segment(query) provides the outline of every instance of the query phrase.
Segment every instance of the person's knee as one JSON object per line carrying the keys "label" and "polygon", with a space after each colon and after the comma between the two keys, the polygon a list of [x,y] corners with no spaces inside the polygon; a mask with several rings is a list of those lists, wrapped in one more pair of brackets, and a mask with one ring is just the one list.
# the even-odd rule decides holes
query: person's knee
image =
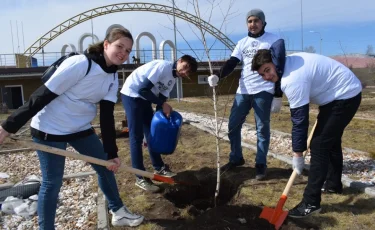
{"label": "person's knee", "polygon": [[58,196],[59,191],[62,186],[62,179],[51,179],[49,180],[43,180],[42,185],[41,183],[41,188],[40,190],[53,196]]}
{"label": "person's knee", "polygon": [[257,126],[257,131],[258,135],[268,136],[270,133],[270,127],[269,122],[265,121],[267,122],[258,122],[256,126]]}

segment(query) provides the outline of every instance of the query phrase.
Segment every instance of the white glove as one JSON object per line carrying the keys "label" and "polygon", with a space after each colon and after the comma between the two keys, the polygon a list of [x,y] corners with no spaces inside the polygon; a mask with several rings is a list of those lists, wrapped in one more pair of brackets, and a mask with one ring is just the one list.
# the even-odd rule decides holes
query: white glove
{"label": "white glove", "polygon": [[293,156],[293,170],[294,168],[299,176],[302,172],[304,168],[304,157],[300,156],[302,157],[299,157]]}
{"label": "white glove", "polygon": [[212,75],[208,77],[208,82],[211,88],[212,87],[216,87],[218,83],[219,79],[220,78],[216,75]]}
{"label": "white glove", "polygon": [[271,105],[271,112],[274,113],[279,113],[282,105],[282,97],[274,97]]}

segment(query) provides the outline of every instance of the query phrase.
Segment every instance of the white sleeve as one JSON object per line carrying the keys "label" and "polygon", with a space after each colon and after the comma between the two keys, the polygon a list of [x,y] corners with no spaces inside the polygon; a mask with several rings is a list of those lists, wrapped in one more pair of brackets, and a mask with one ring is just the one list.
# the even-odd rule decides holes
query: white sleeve
{"label": "white sleeve", "polygon": [[118,98],[117,97],[119,85],[118,77],[118,73],[115,73],[115,77],[113,85],[111,85],[111,87],[109,91],[103,99],[104,100],[110,101],[116,103]]}
{"label": "white sleeve", "polygon": [[88,68],[88,59],[83,55],[77,55],[68,58],[62,62],[55,72],[45,84],[46,87],[52,92],[58,95],[62,94],[73,86],[81,79],[85,76]]}
{"label": "white sleeve", "polygon": [[291,109],[297,108],[307,104],[310,102],[310,92],[311,86],[309,82],[303,81],[298,81],[296,82],[288,83],[284,88],[283,90],[285,94],[288,99],[290,106]]}
{"label": "white sleeve", "polygon": [[153,66],[148,73],[148,76],[146,76],[154,85],[155,87],[156,85],[156,84],[159,80],[163,72],[165,65],[161,62],[154,64]]}
{"label": "white sleeve", "polygon": [[233,51],[231,55],[232,56],[237,58],[241,61],[243,60],[242,55],[242,53],[240,47],[240,43],[237,43],[237,44]]}

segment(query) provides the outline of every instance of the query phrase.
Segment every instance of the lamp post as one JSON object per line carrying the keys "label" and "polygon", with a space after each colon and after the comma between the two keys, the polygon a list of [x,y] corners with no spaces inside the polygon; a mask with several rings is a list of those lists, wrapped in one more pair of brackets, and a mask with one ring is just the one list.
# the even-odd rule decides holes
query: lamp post
{"label": "lamp post", "polygon": [[322,45],[322,40],[321,33],[316,31],[310,31],[310,33],[315,33],[319,34],[320,38],[320,54],[322,54],[322,49],[321,51]]}

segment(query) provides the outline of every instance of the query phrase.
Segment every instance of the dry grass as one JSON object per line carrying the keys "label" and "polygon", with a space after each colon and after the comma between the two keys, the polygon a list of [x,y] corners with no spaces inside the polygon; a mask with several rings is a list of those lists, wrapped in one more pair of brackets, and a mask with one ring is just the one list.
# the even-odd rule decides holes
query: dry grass
{"label": "dry grass", "polygon": [[[372,229],[375,216],[375,198],[362,193],[358,193],[351,189],[345,187],[343,195],[324,195],[322,198],[322,214],[318,215],[302,220],[303,223],[310,223],[319,226],[320,229]],[[276,204],[285,186],[291,172],[290,167],[277,159],[269,158],[268,168],[269,167],[268,180],[259,182],[251,180],[255,173],[254,168],[255,155],[253,151],[244,148],[244,156],[246,163],[242,169],[249,174],[249,179],[245,180],[238,188],[237,193],[230,201],[230,205],[250,205],[274,207]],[[152,194],[145,192],[134,186],[135,177],[125,172],[119,172],[117,175],[120,191],[127,191],[120,194],[127,205],[133,210],[141,213],[146,216],[147,221],[139,229],[167,229],[172,229],[154,222],[153,219],[157,218],[173,219],[171,211],[179,213],[179,217],[188,220],[195,220],[188,211],[190,206],[183,208],[174,207],[172,203],[166,202],[161,194]],[[215,138],[207,133],[185,124],[182,129],[181,141],[178,146],[174,154],[163,158],[166,163],[170,163],[173,170],[180,172],[189,169],[198,170],[203,167],[214,168],[216,160],[215,147]],[[307,179],[306,175],[297,178],[295,185],[291,189],[285,208],[289,209],[294,207],[302,198],[303,192]],[[120,150],[120,157],[126,165],[130,164],[129,160],[128,143],[125,139],[118,139],[118,143]],[[221,147],[221,162],[225,164],[228,158],[229,143],[224,141],[220,143]],[[146,150],[145,152],[145,165],[147,170],[151,171],[152,167]],[[222,177],[235,178],[237,177],[230,172],[226,172]],[[243,175],[241,170],[234,172]],[[114,228],[117,229],[128,229],[126,228]]]}

